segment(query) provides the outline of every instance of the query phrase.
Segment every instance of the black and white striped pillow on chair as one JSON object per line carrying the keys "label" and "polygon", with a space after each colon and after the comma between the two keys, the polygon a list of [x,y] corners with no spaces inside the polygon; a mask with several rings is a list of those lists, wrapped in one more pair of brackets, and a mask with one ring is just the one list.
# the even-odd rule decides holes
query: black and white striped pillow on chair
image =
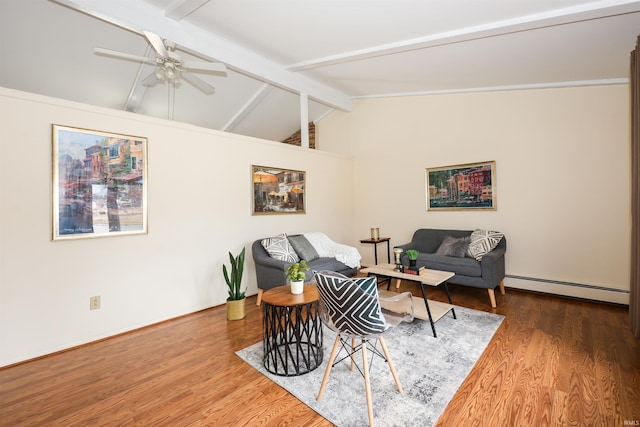
{"label": "black and white striped pillow on chair", "polygon": [[353,336],[365,336],[382,333],[388,328],[381,310],[377,289],[377,277],[355,278],[350,278],[334,272],[316,272],[315,276],[319,293],[321,297],[321,302],[324,306],[323,320],[329,327],[337,332]]}

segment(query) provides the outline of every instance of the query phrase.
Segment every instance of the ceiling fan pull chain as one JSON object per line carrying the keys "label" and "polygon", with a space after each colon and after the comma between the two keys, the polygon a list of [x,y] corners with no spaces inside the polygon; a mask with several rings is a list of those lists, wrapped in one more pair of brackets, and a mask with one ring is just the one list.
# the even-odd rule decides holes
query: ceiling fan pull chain
{"label": "ceiling fan pull chain", "polygon": [[171,120],[175,119],[174,118],[175,104],[175,95],[176,81],[177,80],[173,79],[167,81],[168,93],[168,118]]}
{"label": "ceiling fan pull chain", "polygon": [[175,101],[176,85],[177,81],[175,78],[172,82],[173,86],[172,95],[172,109],[171,120],[174,120],[175,106]]}

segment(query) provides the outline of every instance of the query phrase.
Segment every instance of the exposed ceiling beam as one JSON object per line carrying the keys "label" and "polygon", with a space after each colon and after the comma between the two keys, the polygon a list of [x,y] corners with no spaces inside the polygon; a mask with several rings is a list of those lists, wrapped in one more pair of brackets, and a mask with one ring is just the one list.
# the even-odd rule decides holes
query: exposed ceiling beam
{"label": "exposed ceiling beam", "polygon": [[269,84],[264,84],[251,98],[228,122],[221,130],[223,131],[232,132],[235,127],[244,117],[248,115],[253,108],[260,103],[261,100],[265,98],[268,94],[272,92],[273,86],[267,85]]}
{"label": "exposed ceiling beam", "polygon": [[165,16],[174,20],[179,21],[192,13],[203,5],[209,2],[209,0],[177,0],[167,8],[165,12]]}
{"label": "exposed ceiling beam", "polygon": [[301,71],[376,57],[456,43],[535,29],[624,14],[639,12],[638,0],[605,0],[514,18],[490,23],[397,42],[380,45],[358,50],[325,57],[290,65],[286,68],[291,71]]}
{"label": "exposed ceiling beam", "polygon": [[143,30],[148,30],[176,42],[181,48],[224,63],[233,70],[270,84],[298,94],[307,93],[310,99],[343,111],[351,111],[352,102],[349,96],[331,87],[302,75],[286,70],[283,65],[269,60],[225,39],[184,21],[178,26],[175,21],[165,16],[163,10],[141,1],[119,0],[50,0],[141,35]]}

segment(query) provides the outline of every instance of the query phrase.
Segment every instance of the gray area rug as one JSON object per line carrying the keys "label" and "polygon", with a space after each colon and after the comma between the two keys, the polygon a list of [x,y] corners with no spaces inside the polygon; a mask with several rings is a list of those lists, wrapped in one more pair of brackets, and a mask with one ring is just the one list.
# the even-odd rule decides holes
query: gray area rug
{"label": "gray area rug", "polygon": [[[386,363],[379,356],[374,359],[370,373],[375,422],[377,426],[433,426],[490,341],[502,321],[503,316],[455,306],[457,320],[448,314],[436,323],[437,338],[433,337],[429,322],[417,319],[410,323],[403,323],[385,334],[385,339],[404,391],[400,395]],[[271,374],[265,370],[262,362],[263,352],[262,341],[235,353],[256,369],[284,388],[323,417],[339,427],[368,425],[368,420],[364,381],[358,370],[350,371],[348,359],[337,365],[332,369],[324,395],[319,403],[316,398],[336,334],[325,327],[324,332],[324,361],[320,367],[309,373],[295,377],[282,377]],[[357,354],[357,360],[361,365],[361,353]],[[345,354],[343,349],[336,359]]]}

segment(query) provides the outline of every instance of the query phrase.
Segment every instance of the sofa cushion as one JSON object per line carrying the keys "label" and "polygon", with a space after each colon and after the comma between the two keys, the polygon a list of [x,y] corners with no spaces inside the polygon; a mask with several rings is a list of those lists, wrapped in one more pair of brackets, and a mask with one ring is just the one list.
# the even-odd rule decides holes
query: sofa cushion
{"label": "sofa cushion", "polygon": [[308,263],[312,271],[326,271],[341,272],[350,268],[345,264],[331,257],[320,257]]}
{"label": "sofa cushion", "polygon": [[303,259],[309,262],[319,258],[318,253],[305,236],[301,235],[296,235],[292,236],[288,236],[288,240],[300,259]]}
{"label": "sofa cushion", "polygon": [[461,258],[435,254],[428,254],[420,253],[418,257],[417,264],[419,266],[424,266],[429,269],[431,269],[452,272],[457,275],[472,276],[481,276],[482,274],[481,264],[474,259],[467,257]]}
{"label": "sofa cushion", "polygon": [[415,249],[422,253],[435,253],[443,241],[448,235],[455,238],[466,237],[470,236],[472,231],[458,230],[434,229],[419,229],[414,232],[412,240]]}
{"label": "sofa cushion", "polygon": [[282,234],[280,235],[263,239],[261,242],[262,245],[272,258],[293,263],[301,261],[287,238],[286,234]]}
{"label": "sofa cushion", "polygon": [[470,237],[465,237],[455,238],[451,236],[446,236],[440,246],[436,252],[436,254],[457,257],[461,258],[466,256],[467,251],[470,243]]}
{"label": "sofa cushion", "polygon": [[470,239],[471,239],[468,250],[469,255],[479,261],[481,261],[482,257],[493,250],[497,246],[504,235],[500,232],[476,229],[471,234]]}

